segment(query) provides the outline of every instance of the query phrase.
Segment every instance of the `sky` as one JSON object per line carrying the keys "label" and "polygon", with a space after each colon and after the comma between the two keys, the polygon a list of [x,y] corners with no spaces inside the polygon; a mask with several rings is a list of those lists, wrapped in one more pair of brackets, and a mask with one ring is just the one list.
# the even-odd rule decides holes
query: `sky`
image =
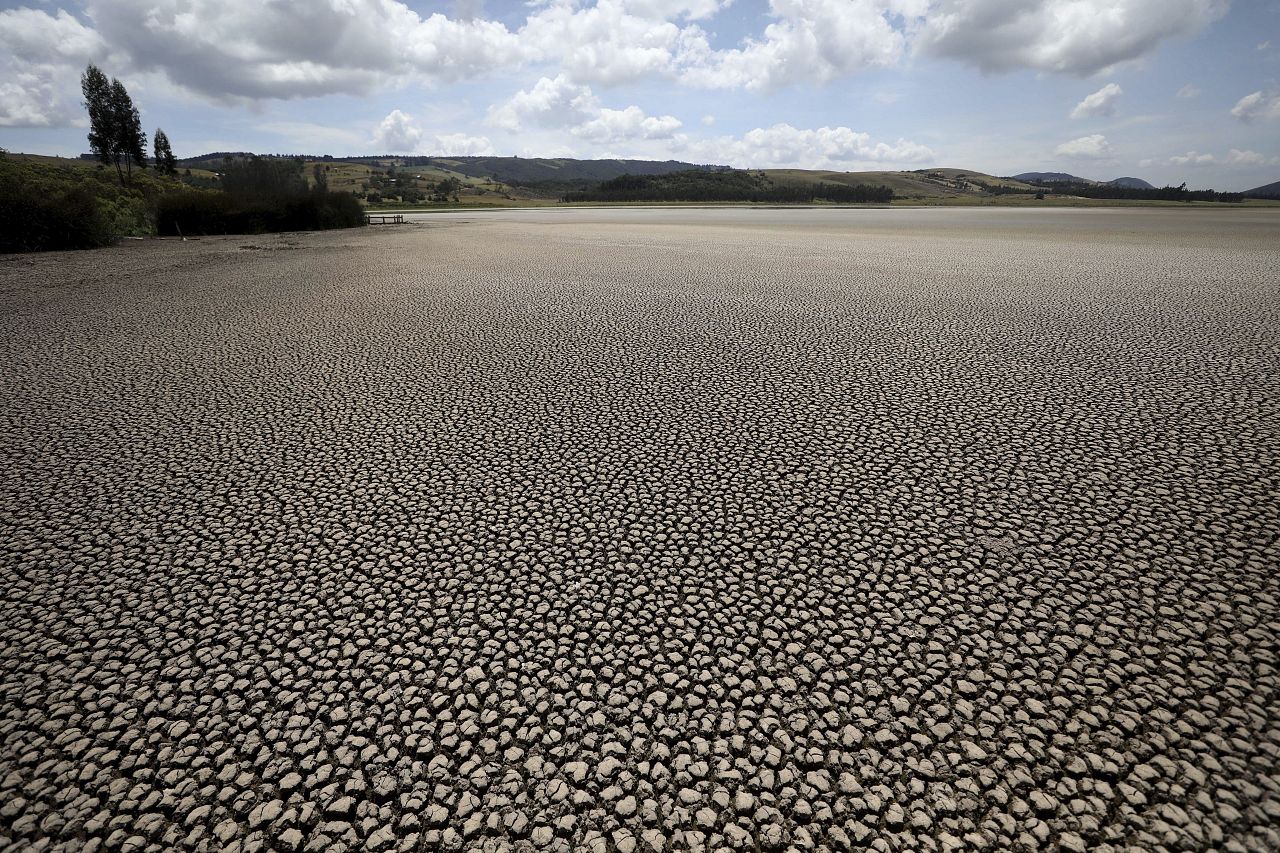
{"label": "sky", "polygon": [[635,157],[740,166],[863,170],[956,167],[1000,175],[1056,170],[1099,180],[1133,175],[1160,184],[1239,191],[1280,179],[1280,2],[1273,0],[423,0],[0,0],[0,148],[73,157],[87,150],[78,76],[90,61],[127,84],[149,133],[162,127],[180,158],[215,151],[349,155],[392,154]]}

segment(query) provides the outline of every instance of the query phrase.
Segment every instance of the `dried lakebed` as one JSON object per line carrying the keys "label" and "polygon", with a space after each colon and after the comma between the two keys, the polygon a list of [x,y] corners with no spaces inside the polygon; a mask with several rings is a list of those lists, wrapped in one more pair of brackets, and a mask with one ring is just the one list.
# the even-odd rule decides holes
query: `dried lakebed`
{"label": "dried lakebed", "polygon": [[1280,476],[1280,218],[1274,211],[746,210],[562,210],[429,217],[412,226],[320,235],[137,243],[101,252],[0,259],[0,840],[17,849],[586,850],[1280,849]]}

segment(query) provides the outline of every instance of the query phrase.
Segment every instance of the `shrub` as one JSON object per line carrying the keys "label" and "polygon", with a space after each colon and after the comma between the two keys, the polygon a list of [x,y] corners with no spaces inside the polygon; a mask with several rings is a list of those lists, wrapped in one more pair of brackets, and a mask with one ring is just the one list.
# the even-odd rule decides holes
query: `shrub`
{"label": "shrub", "polygon": [[155,233],[152,209],[154,199],[179,185],[173,180],[138,171],[129,186],[121,186],[114,171],[99,167],[42,162],[18,156],[0,155],[0,219],[3,229],[0,241],[4,251],[33,251],[73,248],[89,248],[111,244],[123,236],[143,236]]}
{"label": "shrub", "polygon": [[114,244],[116,236],[92,194],[84,187],[75,187],[50,195],[38,195],[6,183],[0,187],[0,253],[94,248]]}
{"label": "shrub", "polygon": [[161,235],[203,235],[245,233],[263,233],[298,230],[319,230],[360,226],[364,224],[364,212],[358,200],[348,193],[317,191],[300,195],[271,197],[245,197],[222,193],[186,192],[165,194],[158,199],[156,207],[156,226]]}

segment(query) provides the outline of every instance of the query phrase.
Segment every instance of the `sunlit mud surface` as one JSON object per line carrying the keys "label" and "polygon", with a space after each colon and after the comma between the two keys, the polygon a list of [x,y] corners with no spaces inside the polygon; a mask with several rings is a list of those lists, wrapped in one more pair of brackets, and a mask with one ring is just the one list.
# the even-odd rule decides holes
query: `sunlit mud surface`
{"label": "sunlit mud surface", "polygon": [[1275,211],[751,210],[552,211],[428,216],[410,225],[332,234],[133,243],[108,251],[0,259],[0,842],[18,849],[587,850],[1280,849],[1280,216]]}

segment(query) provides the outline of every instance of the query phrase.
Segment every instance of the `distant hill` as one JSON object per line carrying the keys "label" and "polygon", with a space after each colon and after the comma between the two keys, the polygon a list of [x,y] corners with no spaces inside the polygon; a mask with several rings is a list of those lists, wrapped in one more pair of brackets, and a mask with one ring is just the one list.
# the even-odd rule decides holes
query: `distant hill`
{"label": "distant hill", "polygon": [[1012,177],[1017,180],[1047,184],[1051,183],[1098,184],[1134,189],[1154,189],[1153,185],[1142,179],[1134,177],[1121,177],[1104,182],[1060,172],[1025,172]]}
{"label": "distant hill", "polygon": [[898,198],[909,199],[978,197],[1000,192],[1034,193],[1036,189],[1028,184],[975,171],[955,168],[937,167],[910,171],[843,172],[826,170],[772,169],[761,170],[766,176],[777,181],[797,183],[840,183],[852,186],[861,184],[889,187]]}
{"label": "distant hill", "polygon": [[679,171],[712,169],[717,167],[671,160],[661,161],[611,159],[582,160],[567,158],[534,158],[484,156],[480,157],[416,157],[398,158],[408,165],[444,168],[474,177],[492,177],[505,183],[525,183],[549,182],[565,183],[606,181],[626,174],[637,175],[660,175]]}
{"label": "distant hill", "polygon": [[894,194],[891,188],[881,185],[852,185],[842,182],[803,182],[787,179],[774,180],[764,171],[696,169],[657,175],[626,175],[603,182],[588,190],[566,193],[565,200],[572,202],[755,202],[787,204],[791,203],[810,204],[819,201],[841,204],[881,203],[886,204],[892,201]]}
{"label": "distant hill", "polygon": [[[334,157],[326,155],[257,155],[275,157],[297,157],[306,161],[341,162],[377,166],[436,168],[476,178],[491,178],[507,184],[523,184],[552,182],[560,184],[595,183],[628,174],[639,175],[656,175],[688,170],[722,168],[679,161],[660,161],[609,159],[583,160],[568,158],[537,158],[482,156],[459,156],[455,157],[380,155],[361,157]],[[214,152],[180,160],[181,167],[218,168],[227,157],[238,158],[254,156],[248,152]]]}
{"label": "distant hill", "polygon": [[1251,198],[1261,198],[1280,199],[1280,181],[1268,184],[1245,191],[1244,196]]}
{"label": "distant hill", "polygon": [[1109,185],[1128,188],[1145,189],[1155,189],[1153,185],[1142,179],[1133,177],[1120,177],[1107,182]]}
{"label": "distant hill", "polygon": [[1069,183],[1084,183],[1089,184],[1098,182],[1088,179],[1066,173],[1054,172],[1026,172],[1012,176],[1015,180],[1044,183],[1064,182]]}

